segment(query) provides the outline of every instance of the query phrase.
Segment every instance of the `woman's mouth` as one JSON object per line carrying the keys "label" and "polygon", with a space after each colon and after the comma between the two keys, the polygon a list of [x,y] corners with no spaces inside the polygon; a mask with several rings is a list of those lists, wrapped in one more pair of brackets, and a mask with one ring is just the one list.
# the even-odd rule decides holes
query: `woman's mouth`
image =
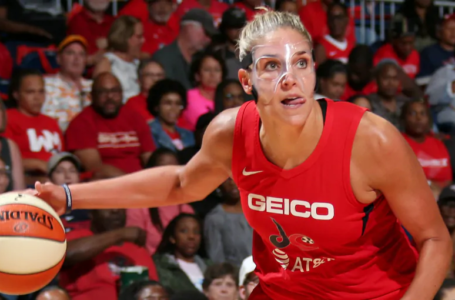
{"label": "woman's mouth", "polygon": [[289,97],[281,101],[281,104],[286,108],[297,108],[301,106],[305,103],[305,99],[301,97]]}

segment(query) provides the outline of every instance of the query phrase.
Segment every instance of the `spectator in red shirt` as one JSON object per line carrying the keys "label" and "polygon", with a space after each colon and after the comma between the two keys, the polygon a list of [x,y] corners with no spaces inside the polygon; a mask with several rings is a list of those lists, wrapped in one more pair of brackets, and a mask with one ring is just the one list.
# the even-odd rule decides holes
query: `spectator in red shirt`
{"label": "spectator in red shirt", "polygon": [[321,97],[337,100],[341,98],[344,93],[347,82],[347,69],[345,65],[339,61],[333,60],[327,60],[318,67],[316,73],[318,80],[318,92]]}
{"label": "spectator in red shirt", "polygon": [[320,43],[315,47],[315,58],[317,67],[327,59],[336,59],[346,64],[348,61],[348,57],[355,44],[346,38],[346,31],[349,19],[348,11],[345,5],[338,2],[330,4],[327,10],[327,18],[329,33],[325,35],[320,39]]}
{"label": "spectator in red shirt", "polygon": [[163,68],[159,63],[152,59],[142,60],[139,65],[138,70],[138,76],[141,93],[131,98],[126,102],[125,106],[133,109],[139,114],[143,116],[146,121],[154,120],[154,116],[148,111],[147,106],[147,98],[150,90],[156,82],[165,78],[165,72]]}
{"label": "spectator in red shirt", "polygon": [[64,266],[60,275],[60,285],[67,289],[73,300],[117,299],[118,297],[120,271],[122,267],[143,266],[148,268],[150,279],[157,280],[157,275],[154,263],[147,251],[143,246],[145,242],[145,232],[137,227],[125,227],[126,219],[125,209],[110,209],[108,210],[95,210],[91,211],[92,220],[90,229],[76,229],[67,233],[68,246]]}
{"label": "spectator in red shirt", "polygon": [[4,133],[4,137],[11,139],[17,144],[22,155],[24,169],[26,173],[26,182],[28,185],[32,184],[37,180],[46,181],[47,166],[47,162],[54,152],[58,152],[64,150],[62,133],[56,120],[42,114],[41,109],[45,99],[44,81],[40,73],[34,70],[22,70],[14,75],[10,87],[10,101],[14,102],[15,108],[7,110],[7,125]]}
{"label": "spectator in red shirt", "polygon": [[84,0],[84,6],[81,11],[75,14],[68,23],[67,35],[79,35],[85,38],[88,43],[88,50],[87,65],[93,65],[99,62],[102,58],[107,46],[107,36],[110,28],[115,19],[114,17],[106,13],[110,2],[109,0]]}
{"label": "spectator in red shirt", "polygon": [[178,26],[180,20],[183,16],[186,13],[190,10],[195,8],[199,8],[204,9],[209,12],[212,16],[216,26],[218,27],[221,22],[222,17],[223,13],[230,7],[225,3],[221,2],[217,0],[183,0],[177,8],[173,16],[173,20],[174,26]]}
{"label": "spectator in red shirt", "polygon": [[168,21],[175,7],[173,0],[148,0],[148,6],[149,18],[143,22],[144,30],[144,35],[145,41],[142,47],[142,51],[152,55],[157,50],[169,44],[177,37],[178,31],[172,28],[168,25]]}
{"label": "spectator in red shirt", "polygon": [[86,171],[93,171],[95,177],[108,178],[140,170],[147,161],[155,148],[151,136],[150,131],[145,120],[133,110],[122,105],[122,90],[119,82],[115,76],[110,73],[102,73],[95,79],[92,92],[92,105],[84,109],[70,124],[66,133],[66,139],[68,146],[68,150],[73,151],[80,160]]}
{"label": "spectator in red shirt", "polygon": [[298,13],[298,9],[297,4],[295,0],[278,0],[275,4],[275,10],[277,11],[284,12],[288,12],[297,15]]}
{"label": "spectator in red shirt", "polygon": [[[306,5],[301,7],[299,14],[301,20],[305,27],[310,33],[315,44],[318,44],[325,35],[329,33],[327,18],[327,10],[329,5],[335,1],[331,0],[322,0],[309,3]],[[346,37],[353,45],[356,41],[355,32],[355,28],[354,19],[350,16],[347,28]]]}
{"label": "spectator in red shirt", "polygon": [[401,19],[397,18],[392,25],[392,42],[384,45],[376,52],[374,59],[374,64],[375,66],[384,60],[392,60],[402,67],[405,73],[412,79],[419,73],[420,63],[420,55],[414,47],[415,37],[415,33],[417,30],[416,26],[406,19]]}
{"label": "spectator in red shirt", "polygon": [[195,143],[193,132],[177,126],[177,122],[182,112],[186,108],[187,102],[186,89],[177,81],[169,79],[165,79],[156,83],[151,89],[147,100],[148,110],[157,118],[148,124],[155,144],[159,148],[166,148],[176,152],[188,147],[192,147]]}
{"label": "spectator in red shirt", "polygon": [[132,16],[144,22],[149,18],[149,15],[147,6],[147,2],[144,0],[129,0],[123,7],[120,11],[118,15],[118,16],[129,15],[127,16]]}
{"label": "spectator in red shirt", "polygon": [[427,178],[431,183],[443,188],[452,181],[452,172],[449,154],[443,142],[429,134],[431,124],[429,111],[423,102],[409,102],[402,108],[402,117],[404,124],[404,136],[415,153],[424,171]]}
{"label": "spectator in red shirt", "polygon": [[365,45],[357,45],[351,52],[348,59],[348,82],[341,100],[346,100],[351,97],[357,94],[363,94],[367,95],[376,92],[377,88],[376,84],[373,79],[373,53],[370,47]]}

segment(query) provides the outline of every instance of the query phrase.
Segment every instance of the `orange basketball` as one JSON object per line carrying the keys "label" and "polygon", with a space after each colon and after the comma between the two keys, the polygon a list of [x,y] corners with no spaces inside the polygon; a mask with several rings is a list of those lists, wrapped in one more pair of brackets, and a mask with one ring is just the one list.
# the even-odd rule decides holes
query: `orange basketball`
{"label": "orange basketball", "polygon": [[30,195],[15,193],[0,194],[0,293],[18,295],[31,293],[42,288],[56,276],[64,261],[66,249],[66,241],[65,230],[61,221],[55,211],[45,202]]}

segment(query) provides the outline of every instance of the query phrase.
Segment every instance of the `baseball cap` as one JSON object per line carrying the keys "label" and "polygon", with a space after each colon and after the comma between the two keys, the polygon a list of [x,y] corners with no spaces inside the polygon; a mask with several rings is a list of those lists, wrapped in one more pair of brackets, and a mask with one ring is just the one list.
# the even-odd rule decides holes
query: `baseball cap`
{"label": "baseball cap", "polygon": [[413,36],[417,33],[418,29],[417,24],[413,21],[401,15],[396,15],[392,21],[391,28],[392,37],[394,38],[398,38],[408,36]]}
{"label": "baseball cap", "polygon": [[77,169],[80,170],[81,168],[81,164],[79,159],[74,155],[68,152],[62,152],[54,154],[49,160],[48,163],[48,174],[50,175],[62,160],[70,160],[75,164]]}
{"label": "baseball cap", "polygon": [[69,35],[59,44],[58,48],[58,52],[59,52],[63,51],[66,47],[73,43],[79,43],[83,46],[86,51],[88,47],[88,44],[85,38],[79,35]]}
{"label": "baseball cap", "polygon": [[247,278],[248,275],[256,269],[256,266],[253,260],[252,256],[249,256],[243,260],[239,273],[239,286],[243,286],[246,278]]}
{"label": "baseball cap", "polygon": [[231,7],[224,12],[222,16],[222,20],[220,26],[220,28],[228,29],[231,28],[243,28],[247,23],[246,15],[244,11],[240,9],[235,7]]}
{"label": "baseball cap", "polygon": [[451,14],[445,15],[442,21],[442,24],[444,24],[449,21],[455,20],[455,13]]}
{"label": "baseball cap", "polygon": [[441,192],[438,199],[438,203],[441,204],[444,202],[453,201],[455,201],[455,184],[454,184],[444,188]]}
{"label": "baseball cap", "polygon": [[188,11],[188,12],[184,14],[180,21],[180,23],[191,21],[200,23],[208,35],[211,36],[218,34],[218,30],[216,28],[214,24],[214,20],[210,13],[203,9],[197,8],[195,8]]}

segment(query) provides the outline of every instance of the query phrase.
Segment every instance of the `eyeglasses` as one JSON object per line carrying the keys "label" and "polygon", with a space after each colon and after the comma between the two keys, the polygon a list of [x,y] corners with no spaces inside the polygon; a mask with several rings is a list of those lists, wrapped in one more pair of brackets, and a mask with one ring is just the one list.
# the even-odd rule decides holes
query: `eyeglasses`
{"label": "eyeglasses", "polygon": [[9,176],[11,173],[10,168],[9,166],[5,166],[5,168],[0,168],[0,176]]}
{"label": "eyeglasses", "polygon": [[229,100],[233,100],[236,99],[240,100],[244,100],[244,95],[242,94],[234,94],[228,93],[224,95],[225,98]]}

